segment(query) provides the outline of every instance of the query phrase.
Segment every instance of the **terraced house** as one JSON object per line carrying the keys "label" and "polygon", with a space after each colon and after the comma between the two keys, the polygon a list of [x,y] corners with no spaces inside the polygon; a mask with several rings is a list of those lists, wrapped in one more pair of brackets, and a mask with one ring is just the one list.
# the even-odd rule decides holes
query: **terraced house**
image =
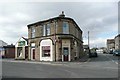
{"label": "terraced house", "polygon": [[41,21],[31,24],[28,25],[28,49],[29,49],[28,54],[29,56],[27,57],[31,60],[44,61],[73,61],[73,60],[81,58],[83,55],[83,47],[82,34],[82,30],[80,28],[72,18],[66,17],[65,16],[63,11],[58,17],[56,17]]}

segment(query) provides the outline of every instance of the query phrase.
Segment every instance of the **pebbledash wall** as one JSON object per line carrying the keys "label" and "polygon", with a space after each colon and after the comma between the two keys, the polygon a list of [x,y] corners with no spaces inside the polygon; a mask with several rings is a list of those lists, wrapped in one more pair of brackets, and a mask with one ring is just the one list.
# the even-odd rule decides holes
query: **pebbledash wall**
{"label": "pebbledash wall", "polygon": [[28,27],[28,59],[32,60],[43,61],[72,61],[78,59],[79,59],[84,55],[83,52],[83,47],[82,34],[82,30],[80,28],[72,18],[66,17],[65,18],[64,12],[57,17],[51,18],[46,20],[37,22],[32,24],[27,25]]}

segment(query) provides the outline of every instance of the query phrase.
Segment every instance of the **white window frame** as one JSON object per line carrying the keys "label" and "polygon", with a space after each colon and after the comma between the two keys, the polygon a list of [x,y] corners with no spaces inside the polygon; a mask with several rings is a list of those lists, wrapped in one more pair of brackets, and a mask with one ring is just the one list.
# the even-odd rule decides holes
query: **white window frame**
{"label": "white window frame", "polygon": [[47,36],[50,35],[51,32],[50,28],[50,24],[48,23],[49,24],[44,24],[43,27],[43,36]]}
{"label": "white window frame", "polygon": [[43,25],[43,36],[46,36],[46,25]]}
{"label": "white window frame", "polygon": [[50,24],[47,24],[46,27],[46,35],[50,35]]}

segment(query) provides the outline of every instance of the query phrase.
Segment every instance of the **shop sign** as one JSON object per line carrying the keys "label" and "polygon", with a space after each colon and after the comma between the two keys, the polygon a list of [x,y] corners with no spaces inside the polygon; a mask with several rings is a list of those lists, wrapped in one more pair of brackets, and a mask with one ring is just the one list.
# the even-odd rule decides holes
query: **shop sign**
{"label": "shop sign", "polygon": [[19,41],[18,44],[18,46],[25,46],[25,41]]}
{"label": "shop sign", "polygon": [[50,50],[50,46],[42,46],[42,49],[45,50]]}

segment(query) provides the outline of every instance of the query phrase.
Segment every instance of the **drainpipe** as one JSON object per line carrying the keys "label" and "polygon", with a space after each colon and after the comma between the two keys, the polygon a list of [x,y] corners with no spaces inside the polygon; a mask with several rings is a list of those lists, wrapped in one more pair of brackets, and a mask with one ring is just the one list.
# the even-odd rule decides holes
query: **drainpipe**
{"label": "drainpipe", "polygon": [[55,51],[55,63],[56,61],[56,20],[55,22],[55,30],[54,37],[54,41],[55,49],[54,47]]}

